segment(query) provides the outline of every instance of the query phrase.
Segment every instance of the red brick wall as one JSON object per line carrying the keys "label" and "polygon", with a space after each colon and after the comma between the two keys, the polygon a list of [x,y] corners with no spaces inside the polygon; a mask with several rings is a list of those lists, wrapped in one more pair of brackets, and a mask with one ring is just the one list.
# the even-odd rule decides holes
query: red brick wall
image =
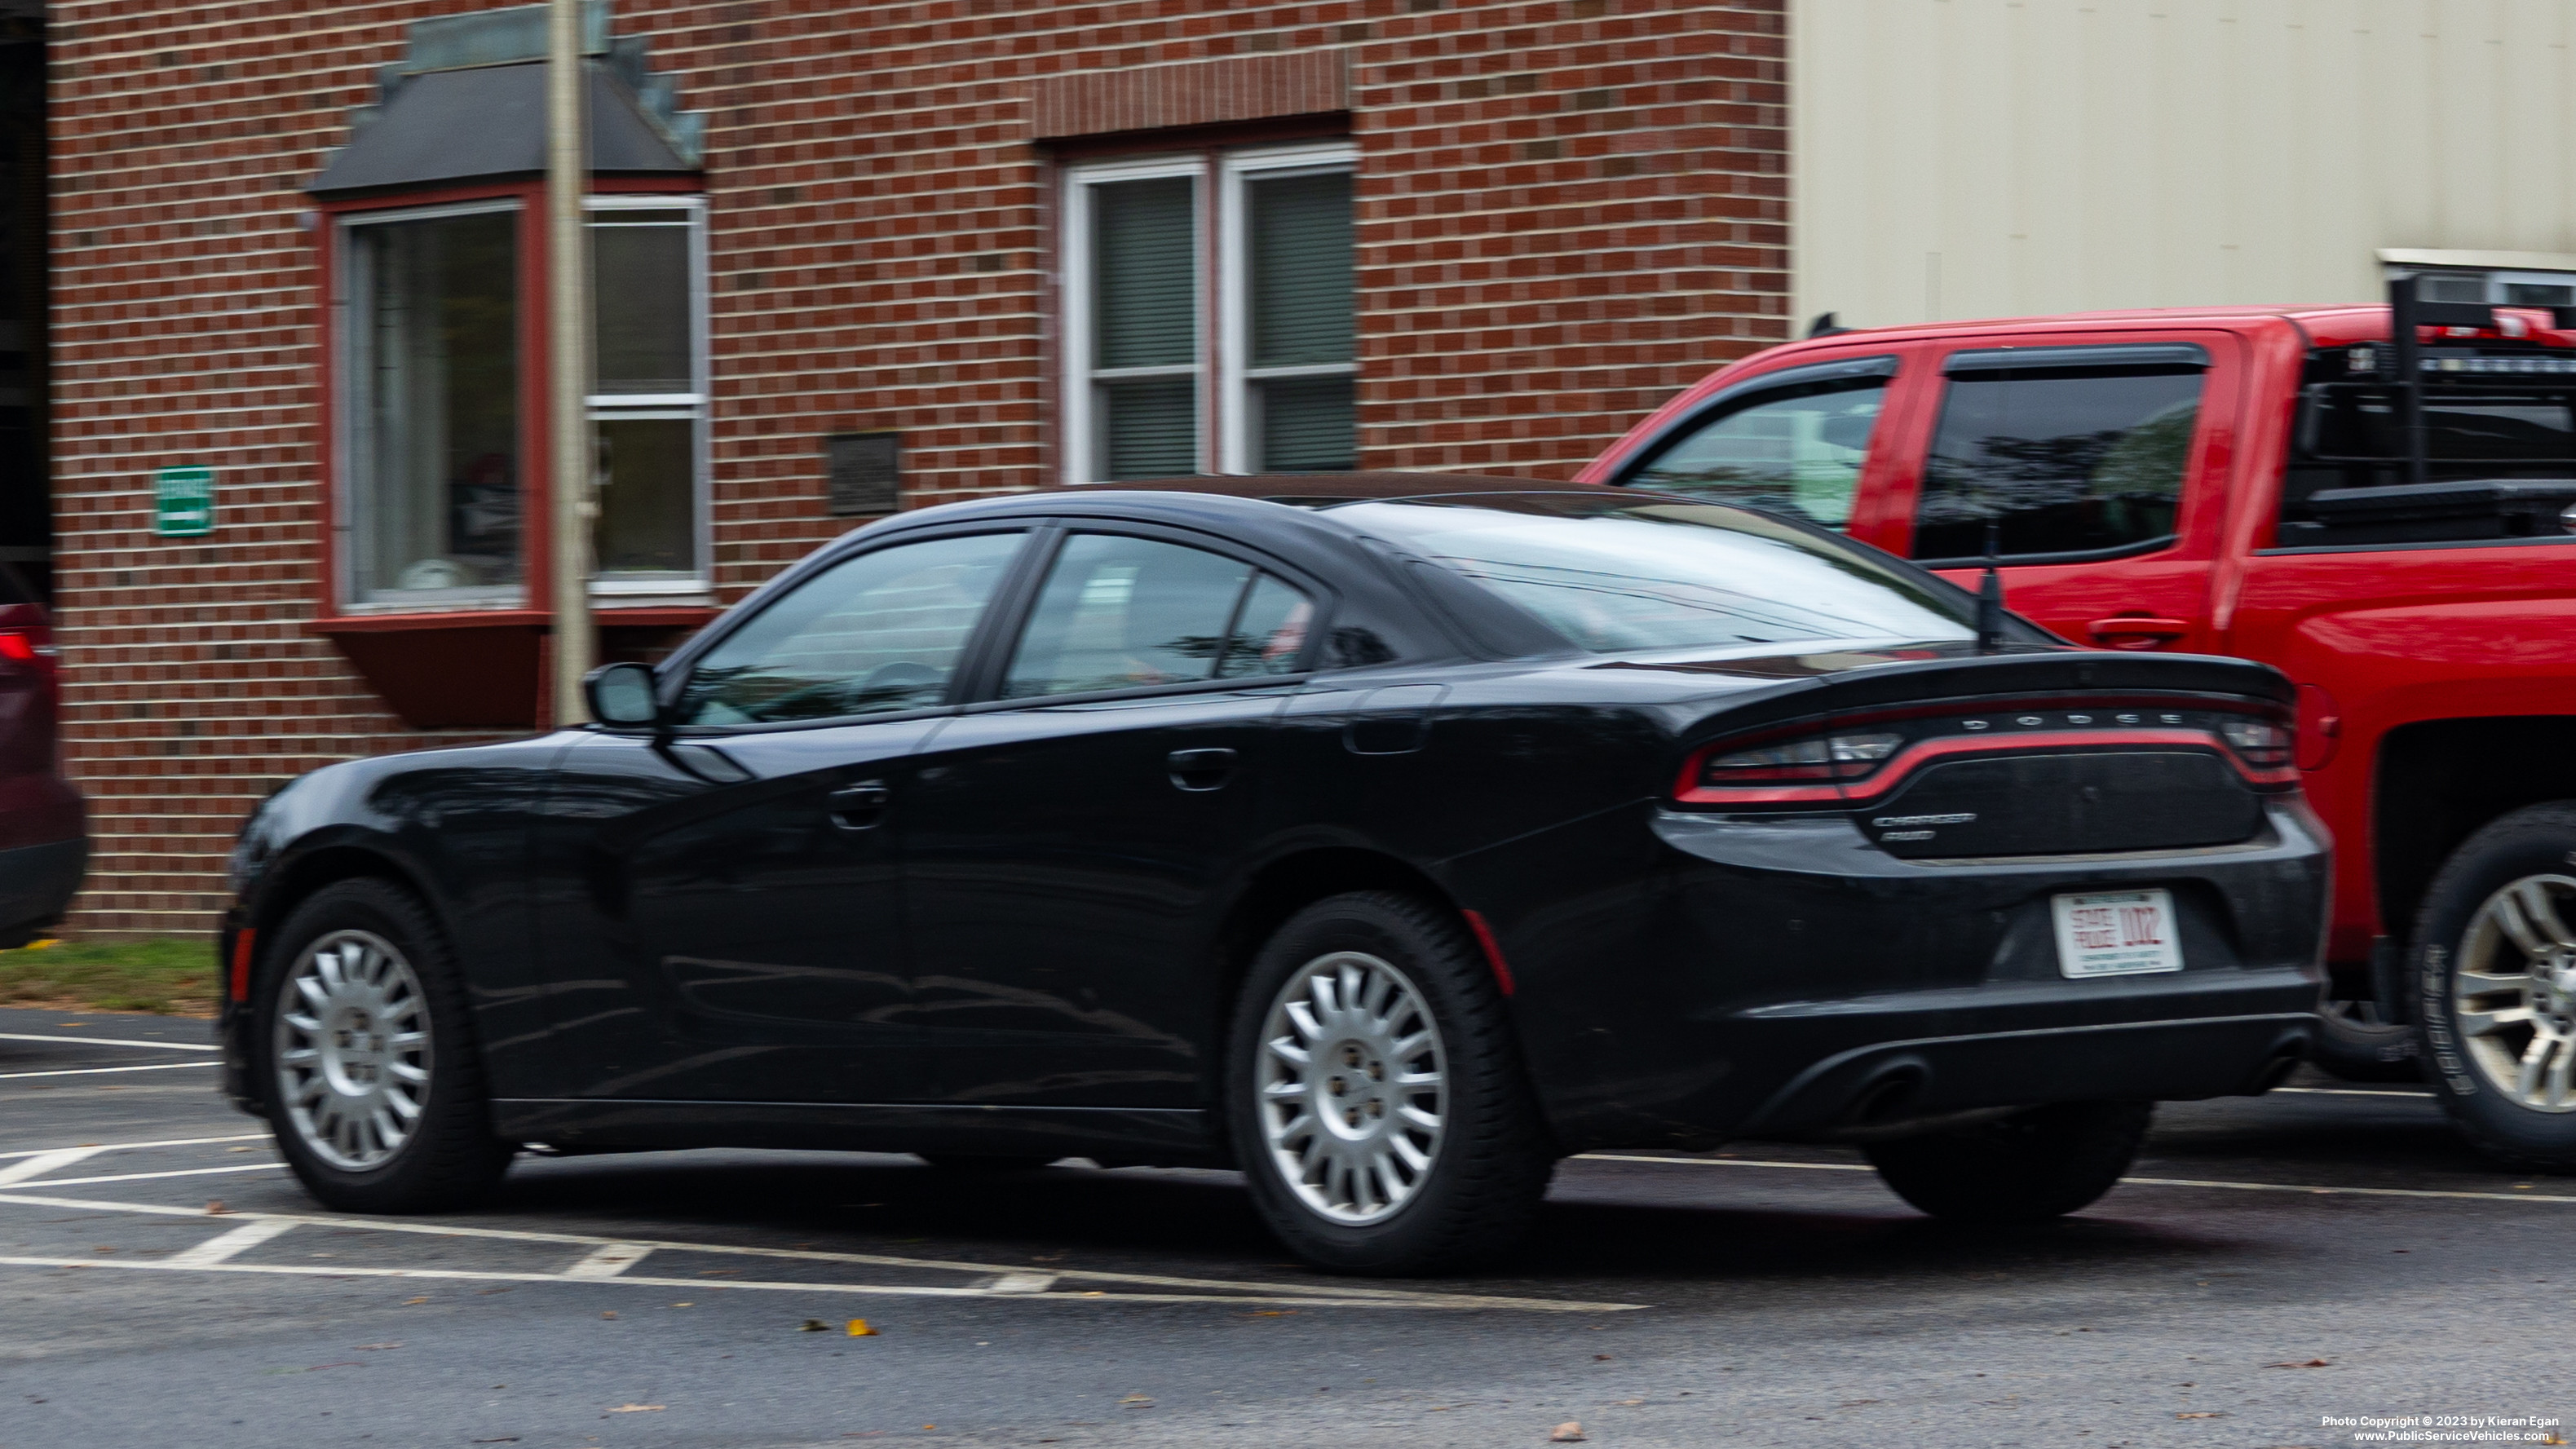
{"label": "red brick wall", "polygon": [[[653,68],[678,76],[684,108],[707,112],[714,333],[716,581],[729,600],[847,524],[823,512],[822,435],[899,428],[912,497],[923,502],[1038,484],[1052,467],[1046,416],[1048,153],[1036,143],[1038,81],[1076,71],[1340,49],[1360,151],[1362,465],[1568,474],[1673,389],[1786,333],[1784,0],[1686,4],[1663,0],[1340,0],[1276,6],[1186,0],[1070,5],[1001,0],[836,5],[825,0],[615,0],[615,30],[650,37]],[[391,717],[331,645],[302,632],[316,608],[323,451],[316,421],[318,300],[302,190],[412,19],[484,7],[467,1],[57,0],[54,11],[56,489],[69,758],[92,803],[97,855],[76,927],[99,932],[201,932],[221,905],[221,863],[240,815],[275,782],[334,758],[433,742]],[[149,471],[195,461],[222,468],[222,531],[203,541],[151,537]]]}

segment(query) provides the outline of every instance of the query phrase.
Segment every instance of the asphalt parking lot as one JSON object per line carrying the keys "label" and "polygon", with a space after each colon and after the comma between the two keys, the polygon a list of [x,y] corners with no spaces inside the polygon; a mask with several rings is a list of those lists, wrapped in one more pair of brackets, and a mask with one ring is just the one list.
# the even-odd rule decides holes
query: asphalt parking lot
{"label": "asphalt parking lot", "polygon": [[788,1446],[910,1439],[958,1444],[1468,1446],[1538,1445],[1570,1420],[1596,1445],[2318,1446],[2356,1442],[2330,1415],[2565,1419],[2576,1181],[2501,1174],[2468,1152],[2421,1093],[2308,1079],[2268,1098],[2170,1106],[2132,1180],[2085,1214],[2048,1230],[1989,1237],[1939,1227],[1902,1206],[1843,1150],[1758,1147],[1694,1157],[1607,1153],[1562,1166],[1539,1239],[1499,1273],[1427,1282],[1354,1282],[1307,1273],[1268,1242],[1228,1173],[1072,1168],[983,1180],[949,1178],[900,1156],[691,1152],[522,1161],[487,1209],[440,1219],[362,1220],[325,1212],[301,1195],[257,1128],[214,1098],[204,1022],[7,1010],[0,1027],[0,1449],[143,1445]]}

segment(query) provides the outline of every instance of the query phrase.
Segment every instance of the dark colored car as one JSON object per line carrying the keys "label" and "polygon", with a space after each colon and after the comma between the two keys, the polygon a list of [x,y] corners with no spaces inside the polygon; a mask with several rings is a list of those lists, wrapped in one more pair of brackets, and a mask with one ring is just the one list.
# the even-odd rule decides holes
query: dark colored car
{"label": "dark colored car", "polygon": [[89,849],[84,801],[62,772],[58,741],[61,686],[48,612],[14,571],[0,565],[0,949],[25,945],[61,920],[85,873]]}
{"label": "dark colored car", "polygon": [[1741,508],[1613,489],[1399,476],[1194,482],[1199,491],[1059,491],[927,509],[863,528],[785,572],[657,669],[615,664],[590,681],[597,725],[521,742],[343,763],[298,779],[248,822],[237,854],[226,1082],[324,1202],[378,1212],[454,1203],[491,1182],[520,1143],[571,1151],[706,1146],[904,1150],[962,1169],[1052,1162],[1238,1164],[1271,1226],[1309,1261],[1342,1270],[1416,1271],[1494,1251],[1528,1223],[1558,1157],[1598,1146],[1699,1147],[1748,1136],[1862,1139],[1894,1189],[1933,1213],[2022,1220],[2074,1210],[2106,1191],[2132,1156],[2154,1100],[2261,1091],[2290,1068],[2314,1032],[2327,852],[2286,756],[2292,694],[2276,672],[2244,661],[2075,651],[1912,565],[1805,524]]}

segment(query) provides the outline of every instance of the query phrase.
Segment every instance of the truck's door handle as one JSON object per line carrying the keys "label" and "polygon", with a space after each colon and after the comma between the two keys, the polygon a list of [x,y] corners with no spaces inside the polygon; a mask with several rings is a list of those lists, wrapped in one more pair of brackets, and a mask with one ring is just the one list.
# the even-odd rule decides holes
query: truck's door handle
{"label": "truck's door handle", "polygon": [[1167,757],[1166,764],[1172,784],[1183,791],[1204,792],[1222,789],[1231,779],[1238,765],[1237,751],[1229,748],[1198,748],[1172,751]]}
{"label": "truck's door handle", "polygon": [[889,791],[882,780],[873,780],[854,784],[832,792],[827,798],[828,812],[834,824],[841,829],[855,831],[871,829],[882,823],[888,805]]}
{"label": "truck's door handle", "polygon": [[2088,625],[2088,632],[2095,641],[2113,648],[2145,649],[2186,636],[2192,628],[2190,621],[2166,617],[2142,616],[2120,616],[2096,620]]}

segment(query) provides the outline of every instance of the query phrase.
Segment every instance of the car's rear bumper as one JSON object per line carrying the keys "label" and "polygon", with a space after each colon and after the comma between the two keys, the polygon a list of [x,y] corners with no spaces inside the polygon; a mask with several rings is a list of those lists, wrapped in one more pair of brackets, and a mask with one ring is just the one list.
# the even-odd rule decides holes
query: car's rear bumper
{"label": "car's rear bumper", "polygon": [[[2295,797],[2272,801],[2262,835],[2238,847],[2086,856],[1914,862],[1888,856],[1842,817],[1762,820],[1658,811],[1602,816],[1453,863],[1449,884],[1494,924],[1516,983],[1514,1015],[1537,1094],[1563,1146],[1705,1145],[1735,1137],[1808,1135],[1959,1110],[2086,1100],[2179,1100],[2264,1090],[2311,1041],[2324,977],[2318,960],[2331,858],[2321,829]],[[2061,972],[2050,898],[2062,893],[2153,888],[2171,895],[2184,970],[2071,980]]]}
{"label": "car's rear bumper", "polygon": [[17,945],[41,929],[60,921],[85,876],[90,846],[85,838],[78,837],[0,850],[0,945]]}

